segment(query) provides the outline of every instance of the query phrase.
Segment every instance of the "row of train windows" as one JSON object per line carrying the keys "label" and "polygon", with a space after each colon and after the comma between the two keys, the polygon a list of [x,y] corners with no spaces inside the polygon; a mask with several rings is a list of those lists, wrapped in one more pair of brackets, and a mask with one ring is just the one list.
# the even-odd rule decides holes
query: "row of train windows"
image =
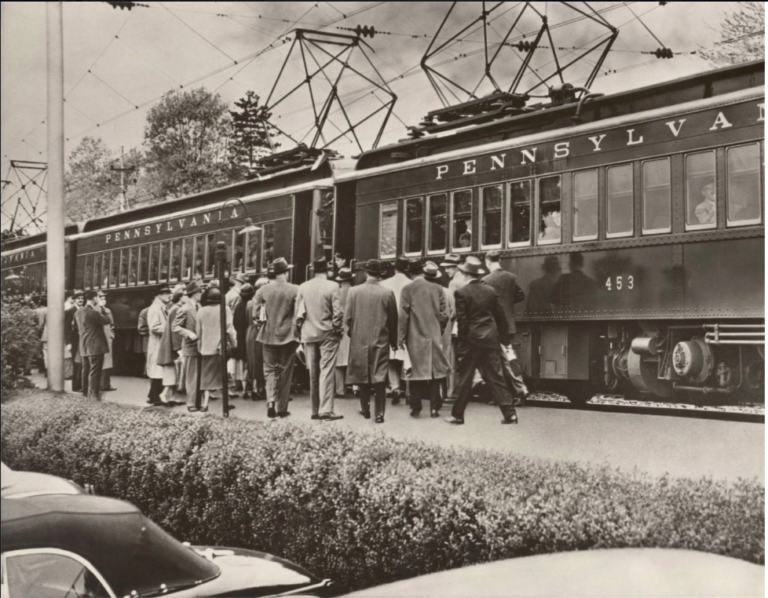
{"label": "row of train windows", "polygon": [[[573,241],[598,240],[598,168],[575,172],[483,187],[479,189],[479,247],[483,249],[530,246],[534,238],[537,246],[562,243],[562,176],[572,176]],[[465,189],[406,200],[403,239],[405,255],[421,255],[425,248],[428,253],[467,252],[473,250],[473,189]],[[726,223],[727,227],[760,224],[762,211],[760,143],[729,147],[726,151]],[[686,231],[717,228],[717,185],[716,152],[712,150],[685,155],[685,195]],[[640,190],[642,205],[642,221],[639,225],[643,235],[670,233],[672,216],[671,159],[667,157],[641,163]],[[635,187],[633,163],[606,167],[605,172],[605,239],[626,237],[635,235]],[[396,257],[399,202],[389,201],[380,205],[379,253],[383,259]]]}
{"label": "row of train windows", "polygon": [[221,236],[214,233],[159,243],[103,252],[85,256],[83,288],[109,288],[161,283],[187,281],[197,278],[210,278],[215,275],[216,245],[221,238],[227,244],[227,261],[225,272],[229,276],[231,272],[249,272],[266,271],[267,265],[273,258],[275,237],[275,226],[273,222],[260,225],[263,230],[240,235],[233,231],[227,231]]}
{"label": "row of train windows", "polygon": [[36,293],[41,294],[47,292],[47,279],[46,262],[33,264],[22,267],[19,273],[22,282],[20,291],[24,294]]}

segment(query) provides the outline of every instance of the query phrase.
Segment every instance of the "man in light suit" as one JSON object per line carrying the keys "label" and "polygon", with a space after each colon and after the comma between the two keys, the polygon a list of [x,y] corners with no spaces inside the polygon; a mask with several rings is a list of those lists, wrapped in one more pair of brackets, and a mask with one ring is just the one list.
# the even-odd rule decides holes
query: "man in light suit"
{"label": "man in light suit", "polygon": [[158,363],[162,343],[162,339],[167,320],[167,306],[170,301],[172,292],[170,287],[163,285],[156,290],[154,300],[148,311],[148,323],[150,331],[146,362],[147,374],[151,381],[147,401],[148,405],[162,405],[161,394],[164,390],[163,383],[163,366]]}
{"label": "man in light suit", "polygon": [[297,348],[299,339],[295,323],[296,305],[299,287],[288,282],[288,272],[294,267],[281,257],[275,259],[272,264],[275,274],[275,281],[259,289],[255,296],[255,322],[259,322],[263,306],[265,319],[258,334],[257,340],[263,344],[264,366],[268,404],[268,418],[290,416],[288,409],[289,397]]}
{"label": "man in light suit", "polygon": [[327,279],[328,263],[324,256],[313,261],[314,278],[303,283],[299,287],[296,309],[296,322],[301,331],[301,340],[304,345],[306,358],[310,376],[311,419],[332,420],[343,419],[342,415],[334,413],[334,397],[335,389],[334,378],[336,362],[343,325],[343,314],[340,303],[340,290],[338,284]]}
{"label": "man in light suit", "polygon": [[203,289],[196,280],[187,284],[186,288],[187,298],[185,302],[178,310],[173,321],[172,332],[183,337],[181,352],[182,359],[181,370],[184,374],[184,383],[187,393],[187,404],[189,412],[197,412],[202,406],[198,397],[200,384],[200,355],[197,344],[198,338],[196,333],[197,327],[197,313],[200,307],[200,300],[202,296]]}
{"label": "man in light suit", "polygon": [[100,304],[98,292],[92,289],[85,292],[86,306],[74,313],[74,322],[79,335],[79,352],[82,358],[82,392],[84,396],[90,397],[100,400],[101,375],[105,354],[109,352],[109,347],[103,328],[111,323],[104,309]]}

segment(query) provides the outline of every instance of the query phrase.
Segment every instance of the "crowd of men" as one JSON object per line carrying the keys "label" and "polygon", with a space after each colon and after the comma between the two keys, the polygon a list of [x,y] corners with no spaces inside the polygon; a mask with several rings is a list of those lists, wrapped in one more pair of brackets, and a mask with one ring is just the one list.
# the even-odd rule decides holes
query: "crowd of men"
{"label": "crowd of men", "polygon": [[[500,252],[493,250],[483,260],[450,254],[440,263],[400,257],[394,262],[394,275],[386,278],[381,261],[373,259],[364,264],[365,281],[353,287],[354,274],[341,260],[330,264],[323,256],[313,262],[313,277],[298,286],[288,281],[292,267],[283,257],[274,259],[267,274],[252,284],[244,274],[238,274],[225,292],[214,279],[206,285],[200,280],[156,288],[153,303],[140,313],[138,327],[146,355],[145,372],[150,381],[147,404],[162,406],[186,405],[189,412],[206,412],[225,384],[234,386],[230,397],[266,401],[268,418],[287,418],[296,359],[302,360],[308,369],[312,419],[333,421],[344,417],[334,411],[334,399],[347,396],[350,386],[360,398],[360,415],[383,424],[387,395],[395,405],[406,395],[412,417],[419,417],[427,400],[431,417],[439,417],[444,402],[453,403],[448,423],[461,424],[479,374],[502,413],[502,423],[518,423],[514,405],[528,394],[510,344],[515,333],[514,305],[525,299],[514,275],[500,267]],[[114,320],[102,292],[91,290],[74,293],[65,309],[65,372],[73,381],[73,389],[98,400],[103,390],[112,390],[110,376]],[[222,371],[221,302],[226,313],[227,371]]]}

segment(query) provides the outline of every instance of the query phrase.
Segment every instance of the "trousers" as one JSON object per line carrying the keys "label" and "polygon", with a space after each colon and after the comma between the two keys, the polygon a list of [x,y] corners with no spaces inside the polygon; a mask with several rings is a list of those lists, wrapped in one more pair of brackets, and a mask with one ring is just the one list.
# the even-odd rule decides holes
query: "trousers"
{"label": "trousers", "polygon": [[111,387],[111,374],[112,368],[107,369],[102,370],[100,386],[102,391],[108,391]]}
{"label": "trousers", "polygon": [[[183,356],[184,361],[183,368],[185,375],[184,383],[187,394],[187,407],[197,407],[197,397],[201,384],[201,356],[196,356]],[[207,407],[207,395],[200,397],[200,407]]]}
{"label": "trousers", "polygon": [[319,342],[310,342],[304,344],[306,360],[310,378],[310,395],[312,415],[333,413],[334,409],[335,379],[335,367],[340,341],[336,338],[329,338]]}
{"label": "trousers", "polygon": [[267,402],[275,403],[278,413],[286,413],[288,409],[289,399],[298,342],[290,342],[284,345],[274,345],[264,344],[263,348],[264,356],[264,371],[266,380]]}
{"label": "trousers", "polygon": [[374,394],[375,408],[375,416],[379,416],[383,417],[385,412],[386,398],[386,381],[381,383],[363,384],[359,385],[360,392],[361,412],[370,414],[370,398],[372,392]]}
{"label": "trousers", "polygon": [[457,398],[452,410],[453,417],[463,420],[465,411],[471,397],[474,373],[477,368],[480,372],[483,379],[490,389],[494,398],[506,419],[514,412],[513,401],[503,376],[499,347],[482,347],[474,344],[467,340],[460,339],[458,345]]}
{"label": "trousers", "polygon": [[79,363],[73,359],[72,372],[72,392],[78,392],[83,390],[83,370],[82,363]]}
{"label": "trousers", "polygon": [[387,390],[390,392],[399,392],[400,388],[401,376],[403,365],[403,361],[390,359],[388,367],[388,386]]}
{"label": "trousers", "polygon": [[82,356],[82,366],[81,391],[84,396],[93,398],[100,399],[101,381],[101,377],[104,360],[104,355]]}
{"label": "trousers", "polygon": [[442,401],[440,397],[440,391],[441,385],[445,378],[440,379],[424,380],[410,380],[410,407],[413,412],[420,413],[422,409],[422,398],[428,398],[430,402],[430,409],[437,412],[442,406]]}
{"label": "trousers", "polygon": [[347,366],[337,366],[335,369],[335,394],[339,396],[344,396],[346,393],[346,374]]}

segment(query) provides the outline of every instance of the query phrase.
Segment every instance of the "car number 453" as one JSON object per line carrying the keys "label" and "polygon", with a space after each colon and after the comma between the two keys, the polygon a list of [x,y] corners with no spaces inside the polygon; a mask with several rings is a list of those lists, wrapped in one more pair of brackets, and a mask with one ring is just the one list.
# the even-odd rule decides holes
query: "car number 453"
{"label": "car number 453", "polygon": [[617,290],[617,291],[624,290],[634,290],[634,277],[630,275],[625,277],[621,276],[611,277],[606,278],[605,286],[608,291]]}

